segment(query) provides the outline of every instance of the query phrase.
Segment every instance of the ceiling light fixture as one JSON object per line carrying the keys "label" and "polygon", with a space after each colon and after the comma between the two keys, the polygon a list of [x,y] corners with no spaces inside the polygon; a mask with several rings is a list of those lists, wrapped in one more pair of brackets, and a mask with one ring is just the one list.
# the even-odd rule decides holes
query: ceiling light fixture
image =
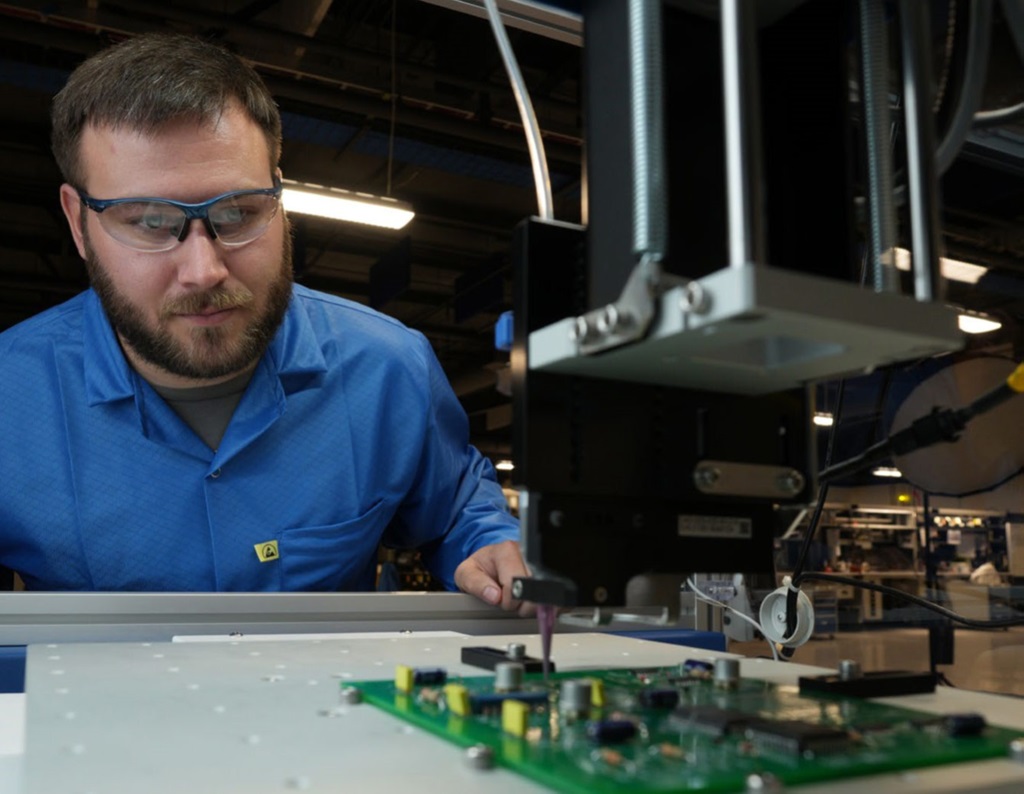
{"label": "ceiling light fixture", "polygon": [[509,460],[500,460],[495,464],[495,468],[500,471],[510,471],[514,470],[514,465],[513,461]]}
{"label": "ceiling light fixture", "polygon": [[985,316],[974,314],[967,314],[963,313],[958,316],[958,324],[961,331],[970,334],[980,334],[990,332],[998,329],[1002,327],[1002,323]]}
{"label": "ceiling light fixture", "polygon": [[875,468],[872,472],[873,476],[880,477],[898,478],[902,477],[902,472],[898,469],[894,467],[886,467],[884,466]]}
{"label": "ceiling light fixture", "polygon": [[831,413],[823,412],[815,412],[812,419],[814,424],[821,427],[831,427],[834,423],[834,418]]}
{"label": "ceiling light fixture", "polygon": [[[944,257],[940,257],[940,271],[944,278],[966,283],[976,284],[980,278],[988,272],[988,268],[971,263]],[[912,256],[910,251],[904,248],[898,247],[894,249],[895,257],[894,263],[898,270],[910,271],[912,264]]]}
{"label": "ceiling light fixture", "polygon": [[396,230],[405,227],[415,215],[410,204],[393,199],[330,187],[301,183],[283,178],[283,205],[286,211],[375,226]]}

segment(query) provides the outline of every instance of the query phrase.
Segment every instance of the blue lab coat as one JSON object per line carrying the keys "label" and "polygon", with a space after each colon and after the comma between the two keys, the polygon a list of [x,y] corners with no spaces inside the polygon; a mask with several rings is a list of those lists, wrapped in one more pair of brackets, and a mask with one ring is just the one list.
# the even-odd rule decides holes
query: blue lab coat
{"label": "blue lab coat", "polygon": [[422,548],[433,573],[452,590],[454,569],[467,555],[488,544],[518,537],[518,522],[510,515],[490,462],[468,443],[468,422],[424,336],[357,303],[296,286],[284,322],[258,365],[216,452],[208,447],[127,363],[96,295],[91,290],[0,334],[0,563],[19,572],[29,589],[128,591],[325,591],[374,589],[377,543]]}

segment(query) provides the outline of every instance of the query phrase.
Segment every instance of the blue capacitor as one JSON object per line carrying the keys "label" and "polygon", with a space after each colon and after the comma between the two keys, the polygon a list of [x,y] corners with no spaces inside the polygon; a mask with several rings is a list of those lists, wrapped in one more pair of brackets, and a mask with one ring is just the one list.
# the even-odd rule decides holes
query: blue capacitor
{"label": "blue capacitor", "polygon": [[512,691],[499,693],[479,693],[470,695],[470,706],[473,713],[478,714],[482,712],[500,708],[503,701],[508,699],[515,700],[531,705],[547,705],[549,698],[547,691]]}
{"label": "blue capacitor", "polygon": [[617,744],[625,742],[635,737],[637,732],[637,725],[629,720],[604,720],[590,722],[587,726],[587,734],[589,739],[596,744]]}
{"label": "blue capacitor", "polygon": [[691,659],[685,661],[681,667],[682,674],[689,674],[712,675],[714,671],[714,666],[712,662],[701,660],[695,660]]}

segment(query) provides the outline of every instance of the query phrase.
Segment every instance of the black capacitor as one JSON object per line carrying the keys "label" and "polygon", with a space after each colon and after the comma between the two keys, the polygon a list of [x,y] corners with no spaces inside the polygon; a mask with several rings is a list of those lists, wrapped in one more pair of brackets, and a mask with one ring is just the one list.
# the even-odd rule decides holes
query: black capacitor
{"label": "black capacitor", "polygon": [[637,732],[637,725],[629,720],[605,720],[589,722],[587,728],[588,739],[597,744],[616,744],[625,742],[635,737]]}
{"label": "black capacitor", "polygon": [[679,693],[676,689],[668,688],[648,688],[640,691],[639,698],[639,702],[642,707],[656,709],[673,709],[679,704]]}
{"label": "black capacitor", "polygon": [[447,679],[447,674],[445,668],[418,668],[413,671],[413,684],[419,686],[436,686],[445,684]]}
{"label": "black capacitor", "polygon": [[977,736],[981,734],[987,726],[985,717],[977,713],[962,713],[946,715],[946,725],[949,737],[956,737]]}

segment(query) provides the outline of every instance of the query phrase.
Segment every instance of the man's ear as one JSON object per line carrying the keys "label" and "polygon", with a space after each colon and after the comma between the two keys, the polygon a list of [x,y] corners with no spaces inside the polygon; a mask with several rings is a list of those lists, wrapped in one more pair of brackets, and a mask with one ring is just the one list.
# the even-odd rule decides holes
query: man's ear
{"label": "man's ear", "polygon": [[86,257],[86,252],[82,227],[83,219],[81,210],[82,206],[81,201],[75,189],[69,183],[63,183],[60,188],[60,199],[62,208],[69,225],[76,247],[83,261]]}

